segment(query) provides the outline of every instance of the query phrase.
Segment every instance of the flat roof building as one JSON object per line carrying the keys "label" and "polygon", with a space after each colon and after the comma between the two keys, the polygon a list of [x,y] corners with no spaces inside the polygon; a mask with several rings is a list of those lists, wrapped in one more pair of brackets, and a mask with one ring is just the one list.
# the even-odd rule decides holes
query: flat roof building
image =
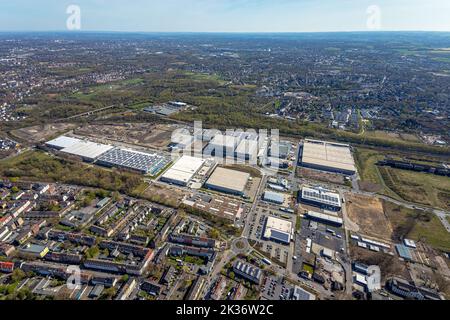
{"label": "flat roof building", "polygon": [[162,181],[178,185],[185,186],[190,182],[193,177],[200,169],[204,165],[205,160],[199,158],[188,156],[182,156],[173,166],[162,175],[161,180]]}
{"label": "flat roof building", "polygon": [[305,186],[299,192],[298,201],[304,203],[313,205],[322,208],[334,211],[338,211],[341,209],[342,205],[341,199],[339,194],[330,191],[320,187],[309,187]]}
{"label": "flat roof building", "polygon": [[348,175],[354,175],[356,172],[355,164],[348,144],[342,144],[338,143],[306,139],[303,144],[301,159],[301,165],[304,167],[321,170],[345,174]]}
{"label": "flat roof building", "polygon": [[244,191],[247,184],[250,178],[250,174],[244,172],[217,167],[206,183],[204,187],[221,192],[238,195],[244,195]]}
{"label": "flat roof building", "polygon": [[285,244],[289,244],[292,238],[293,231],[292,228],[292,223],[293,222],[273,217],[268,217],[266,221],[265,229],[263,237],[276,242],[280,242]]}
{"label": "flat roof building", "polygon": [[263,200],[266,201],[278,204],[284,204],[285,200],[285,195],[281,193],[278,193],[270,191],[265,191],[263,195]]}
{"label": "flat roof building", "polygon": [[295,286],[292,296],[293,300],[304,300],[302,301],[311,300],[316,300],[316,296],[313,294],[309,292],[298,286]]}
{"label": "flat roof building", "polygon": [[98,159],[96,163],[103,166],[120,168],[138,172],[144,174],[149,174],[153,176],[157,175],[163,168],[169,164],[171,158],[155,153],[146,153],[133,150],[119,148],[115,148],[101,155]]}
{"label": "flat roof building", "polygon": [[114,148],[114,146],[101,144],[89,141],[80,140],[80,141],[65,148],[61,149],[61,152],[80,157],[86,161],[92,162],[94,161],[103,154],[110,150]]}
{"label": "flat roof building", "polygon": [[81,142],[81,140],[79,139],[66,136],[61,136],[55,139],[47,142],[46,141],[46,145],[49,147],[59,150],[69,147],[77,143]]}
{"label": "flat roof building", "polygon": [[313,220],[316,220],[323,223],[328,224],[334,225],[339,227],[343,225],[343,219],[339,217],[330,215],[329,214],[325,214],[312,211],[308,211],[306,214],[307,217]]}

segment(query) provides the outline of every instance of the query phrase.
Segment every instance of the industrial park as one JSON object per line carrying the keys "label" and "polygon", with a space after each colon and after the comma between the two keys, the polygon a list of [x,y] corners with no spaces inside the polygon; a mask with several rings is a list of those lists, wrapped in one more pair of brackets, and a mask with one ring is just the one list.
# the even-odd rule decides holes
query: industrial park
{"label": "industrial park", "polygon": [[123,319],[142,307],[144,316],[161,315],[183,319],[198,318],[247,319],[253,317],[279,319],[295,316],[335,317],[348,302],[348,314],[365,316],[370,307],[375,317],[390,315],[389,305],[406,317],[427,300],[443,306],[450,295],[450,38],[446,1],[409,1],[407,6],[384,0],[371,4],[361,1],[225,1],[76,1],[70,4],[44,0],[37,4],[24,0],[0,5],[0,89],[0,309],[30,310],[35,317],[45,305],[45,317],[90,314],[89,307],[109,318],[106,310]]}

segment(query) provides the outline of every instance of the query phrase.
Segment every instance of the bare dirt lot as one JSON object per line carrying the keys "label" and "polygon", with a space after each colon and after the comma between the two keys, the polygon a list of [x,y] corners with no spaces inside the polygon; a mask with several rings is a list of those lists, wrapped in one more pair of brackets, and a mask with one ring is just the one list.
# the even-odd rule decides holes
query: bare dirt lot
{"label": "bare dirt lot", "polygon": [[11,131],[11,135],[15,138],[20,142],[31,143],[42,143],[47,141],[75,128],[76,128],[76,124],[59,123],[57,124],[48,124],[19,129]]}
{"label": "bare dirt lot", "polygon": [[345,184],[345,180],[343,176],[338,174],[323,172],[306,168],[299,168],[297,171],[297,176],[323,182],[327,182],[337,184],[343,185]]}
{"label": "bare dirt lot", "polygon": [[94,137],[101,137],[108,140],[137,145],[154,149],[165,150],[170,143],[173,130],[177,129],[176,125],[156,125],[144,123],[126,123],[124,124],[86,125],[76,130],[74,133],[80,135]]}
{"label": "bare dirt lot", "polygon": [[347,202],[346,202],[348,218],[359,226],[361,233],[366,235],[385,240],[390,241],[393,232],[392,227],[385,215],[382,202],[379,198],[352,194],[348,193],[346,196]]}

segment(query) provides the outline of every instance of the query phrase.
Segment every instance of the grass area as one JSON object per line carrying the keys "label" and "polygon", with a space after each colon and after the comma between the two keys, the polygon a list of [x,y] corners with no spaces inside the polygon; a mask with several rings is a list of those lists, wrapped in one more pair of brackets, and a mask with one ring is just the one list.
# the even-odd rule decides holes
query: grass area
{"label": "grass area", "polygon": [[450,251],[450,235],[440,221],[434,214],[410,209],[388,202],[384,202],[385,213],[391,224],[393,229],[393,240],[398,241],[404,238],[408,238],[426,243],[437,250]]}
{"label": "grass area", "polygon": [[381,139],[394,142],[412,142],[421,143],[420,139],[416,136],[412,134],[402,134],[389,132],[385,131],[376,130],[374,131],[365,131],[363,135],[364,137]]}
{"label": "grass area", "polygon": [[[380,167],[375,164],[386,156],[386,155],[375,150],[360,148],[355,151],[355,161],[362,181],[361,186],[363,190],[375,192],[389,196],[396,199],[402,199],[407,201],[445,209],[450,209],[450,204],[448,200],[450,197],[450,179],[447,177],[418,172],[387,167]],[[420,162],[425,162],[428,158]]]}
{"label": "grass area", "polygon": [[303,220],[300,216],[297,216],[296,221],[296,231],[299,231],[301,229]]}
{"label": "grass area", "polygon": [[308,264],[304,263],[303,262],[302,269],[302,270],[312,275],[314,274],[314,267]]}
{"label": "grass area", "polygon": [[389,196],[393,198],[399,199],[398,195],[387,187],[383,178],[376,163],[379,161],[384,159],[384,155],[374,150],[361,148],[357,148],[355,152],[355,162],[362,182],[361,184],[361,188],[366,191],[377,192]]}
{"label": "grass area", "polygon": [[379,169],[382,177],[386,185],[402,198],[407,201],[418,203],[434,207],[438,207],[444,209],[450,209],[450,179],[447,177],[424,173],[387,167],[380,167]]}

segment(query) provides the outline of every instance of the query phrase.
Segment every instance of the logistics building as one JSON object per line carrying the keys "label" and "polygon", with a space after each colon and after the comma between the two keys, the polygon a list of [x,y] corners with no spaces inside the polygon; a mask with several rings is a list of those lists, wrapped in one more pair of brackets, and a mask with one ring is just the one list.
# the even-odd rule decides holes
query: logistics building
{"label": "logistics building", "polygon": [[337,143],[306,139],[303,144],[301,152],[301,166],[309,168],[332,172],[340,173],[348,175],[354,175],[356,172],[355,164],[348,144],[343,144]]}
{"label": "logistics building", "polygon": [[151,154],[137,151],[119,148],[114,148],[99,157],[96,163],[103,166],[120,168],[135,171],[144,174],[149,174],[153,176],[157,175],[163,168],[169,164],[171,158],[154,153]]}
{"label": "logistics building", "polygon": [[285,195],[283,194],[270,191],[265,191],[263,195],[263,200],[269,202],[282,205],[285,201]]}
{"label": "logistics building", "polygon": [[205,160],[199,158],[188,156],[182,156],[173,166],[162,175],[161,180],[162,181],[182,186],[187,186],[191,180],[204,164]]}
{"label": "logistics building", "polygon": [[217,167],[206,183],[204,187],[221,192],[243,196],[247,184],[250,178],[250,174],[244,172]]}
{"label": "logistics building", "polygon": [[299,193],[298,198],[298,202],[312,205],[317,206],[321,208],[330,210],[334,211],[338,211],[341,209],[342,205],[341,199],[338,193],[334,193],[330,191],[320,187],[310,187],[304,186]]}
{"label": "logistics building", "polygon": [[292,238],[293,231],[292,228],[292,223],[293,222],[273,217],[268,217],[266,221],[265,229],[263,237],[266,239],[285,244],[289,244]]}
{"label": "logistics building", "polygon": [[64,153],[79,157],[88,162],[93,162],[99,157],[103,154],[110,150],[114,148],[114,146],[101,144],[90,141],[82,140],[65,136],[62,136],[58,138],[53,140],[46,143],[46,145],[55,149],[59,150]]}

